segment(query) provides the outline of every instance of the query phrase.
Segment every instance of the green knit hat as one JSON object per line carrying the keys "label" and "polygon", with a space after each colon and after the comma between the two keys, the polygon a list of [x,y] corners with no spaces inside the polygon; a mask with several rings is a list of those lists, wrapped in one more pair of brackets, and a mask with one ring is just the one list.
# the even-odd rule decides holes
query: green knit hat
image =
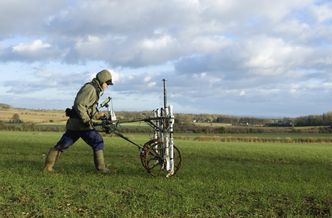
{"label": "green knit hat", "polygon": [[109,85],[113,85],[112,81],[112,77],[111,73],[107,70],[105,70],[107,69],[103,70],[97,73],[96,78],[98,80],[100,84],[107,83]]}

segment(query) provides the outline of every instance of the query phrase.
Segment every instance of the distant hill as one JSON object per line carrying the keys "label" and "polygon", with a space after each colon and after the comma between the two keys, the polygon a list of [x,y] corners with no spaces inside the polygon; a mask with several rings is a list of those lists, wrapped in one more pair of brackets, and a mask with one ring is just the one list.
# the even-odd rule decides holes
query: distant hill
{"label": "distant hill", "polygon": [[7,104],[0,103],[0,121],[8,122],[14,119],[19,119],[24,122],[41,123],[63,123],[68,119],[65,115],[64,111],[50,110],[36,110],[30,109],[14,108]]}
{"label": "distant hill", "polygon": [[11,108],[11,106],[7,104],[1,103],[0,104],[0,109],[7,109]]}

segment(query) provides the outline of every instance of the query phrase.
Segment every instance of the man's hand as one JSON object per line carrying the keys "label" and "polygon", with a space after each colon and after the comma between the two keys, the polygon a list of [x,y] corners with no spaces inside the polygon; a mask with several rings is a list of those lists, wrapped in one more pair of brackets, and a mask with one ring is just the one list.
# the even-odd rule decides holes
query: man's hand
{"label": "man's hand", "polygon": [[98,120],[105,118],[106,118],[106,113],[104,112],[97,112],[95,115],[95,119]]}
{"label": "man's hand", "polygon": [[85,123],[86,126],[90,128],[94,128],[95,126],[99,126],[103,125],[103,120],[100,120],[92,119]]}
{"label": "man's hand", "polygon": [[85,123],[87,127],[94,128],[95,126],[99,126],[103,125],[103,120],[107,119],[106,118],[106,113],[104,112],[97,112],[93,117],[93,118],[89,120],[89,121]]}
{"label": "man's hand", "polygon": [[103,124],[103,120],[101,120],[91,119],[90,122],[94,125],[92,126],[101,125]]}
{"label": "man's hand", "polygon": [[114,128],[111,121],[106,119],[103,119],[102,122],[102,127],[106,133],[110,133],[113,128]]}

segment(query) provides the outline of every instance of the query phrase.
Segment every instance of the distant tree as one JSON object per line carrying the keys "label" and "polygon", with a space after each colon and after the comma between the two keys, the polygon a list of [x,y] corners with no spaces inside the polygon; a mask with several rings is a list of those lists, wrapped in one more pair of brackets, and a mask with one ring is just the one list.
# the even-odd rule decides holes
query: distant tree
{"label": "distant tree", "polygon": [[15,113],[15,115],[14,113],[11,119],[11,122],[14,123],[22,123],[22,119],[21,121],[19,114]]}
{"label": "distant tree", "polygon": [[324,125],[330,125],[331,127],[332,123],[332,112],[328,112],[322,115],[323,119],[322,117]]}
{"label": "distant tree", "polygon": [[194,122],[193,121],[193,116],[190,114],[177,114],[176,117],[176,123],[186,123],[186,124]]}

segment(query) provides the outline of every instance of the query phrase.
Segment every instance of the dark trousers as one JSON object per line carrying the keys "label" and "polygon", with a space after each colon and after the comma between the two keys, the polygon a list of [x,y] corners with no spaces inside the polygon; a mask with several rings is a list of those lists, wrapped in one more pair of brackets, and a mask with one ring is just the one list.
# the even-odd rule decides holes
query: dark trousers
{"label": "dark trousers", "polygon": [[59,141],[54,147],[61,152],[68,148],[72,145],[80,138],[82,138],[87,144],[91,146],[91,148],[95,151],[102,150],[104,147],[104,142],[102,136],[96,130],[80,131],[75,131],[67,130],[63,135]]}

